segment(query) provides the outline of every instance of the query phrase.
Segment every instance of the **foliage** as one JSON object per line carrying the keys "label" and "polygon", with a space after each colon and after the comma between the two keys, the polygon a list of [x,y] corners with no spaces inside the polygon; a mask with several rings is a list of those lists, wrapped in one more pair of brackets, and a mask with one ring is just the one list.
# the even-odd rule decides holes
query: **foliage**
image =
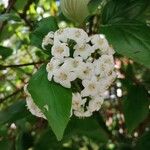
{"label": "foliage", "polygon": [[[63,15],[60,9],[59,1],[51,0],[9,0],[8,6],[2,5],[0,1],[0,149],[5,150],[23,150],[31,148],[36,150],[47,149],[92,149],[96,150],[101,149],[134,149],[145,150],[150,149],[149,140],[150,136],[149,129],[150,131],[149,107],[150,103],[149,99],[150,83],[150,29],[149,25],[150,19],[150,4],[149,0],[91,0],[88,4],[89,14],[83,22],[74,22],[79,19],[80,15],[75,16],[77,20],[71,21]],[[48,81],[46,76],[45,65],[51,56],[51,47],[46,47],[46,50],[42,49],[41,44],[44,36],[50,31],[55,31],[59,28],[77,26],[87,31],[89,35],[97,33],[104,33],[116,52],[115,56],[116,68],[118,77],[108,92],[107,97],[100,111],[96,113],[90,118],[82,118],[70,117],[71,97],[71,91],[62,87],[55,83]],[[25,95],[23,91],[23,86],[29,81],[28,89],[37,105],[48,119],[46,120],[32,116],[26,108]]]}

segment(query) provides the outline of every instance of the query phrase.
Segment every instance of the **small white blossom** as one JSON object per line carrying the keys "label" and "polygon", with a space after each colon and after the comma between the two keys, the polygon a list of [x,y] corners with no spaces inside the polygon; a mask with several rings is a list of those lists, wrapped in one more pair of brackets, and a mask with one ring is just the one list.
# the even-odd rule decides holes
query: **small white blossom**
{"label": "small white blossom", "polygon": [[86,43],[88,40],[89,39],[87,34],[83,29],[71,28],[67,28],[63,29],[60,29],[55,32],[54,37],[54,43],[55,41],[57,42],[59,41],[64,42],[66,43],[68,39],[74,40],[78,45],[82,45]]}
{"label": "small white blossom", "polygon": [[52,45],[54,41],[53,39],[54,37],[54,32],[52,31],[48,33],[44,38],[42,44],[42,48],[45,49],[45,46],[49,45],[48,44]]}
{"label": "small white blossom", "polygon": [[100,50],[100,54],[104,54],[107,53],[108,49],[109,49],[109,45],[108,42],[103,34],[95,34],[97,35],[93,35],[91,38],[92,45],[93,43],[95,47],[95,49],[99,49]]}
{"label": "small white blossom", "polygon": [[83,64],[83,60],[82,57],[77,57],[73,58],[69,58],[65,59],[63,66],[66,67],[71,71],[72,71],[76,72],[77,68]]}
{"label": "small white blossom", "polygon": [[82,81],[82,86],[83,84],[84,88],[81,92],[81,94],[83,97],[86,96],[96,96],[98,92],[99,88],[99,83],[98,85],[97,77],[94,76],[94,78],[93,76],[91,80],[86,80],[86,79]]}
{"label": "small white blossom", "polygon": [[96,76],[97,75],[99,75],[103,77],[104,76],[106,76],[112,72],[114,68],[114,61],[112,55],[102,55],[99,59],[94,61],[95,69]]}
{"label": "small white blossom", "polygon": [[93,48],[88,44],[84,44],[86,45],[78,46],[80,45],[75,45],[74,48],[75,49],[73,57],[74,56],[75,57],[80,56],[84,59],[87,59],[91,54],[92,52],[93,54]]}
{"label": "small white blossom", "polygon": [[58,59],[62,58],[67,57],[70,55],[69,48],[70,47],[67,47],[65,43],[58,43],[54,45],[53,44],[51,51],[52,55],[56,58],[60,58]]}
{"label": "small white blossom", "polygon": [[77,93],[73,93],[72,104],[72,108],[75,110],[79,110],[82,105],[84,105],[87,99],[83,98],[85,99],[82,99],[81,94]]}
{"label": "small white blossom", "polygon": [[71,81],[72,81],[76,79],[76,74],[74,72],[70,72],[67,68],[61,67],[60,68],[54,71],[54,78],[53,78],[56,83],[58,83],[67,88],[71,88]]}
{"label": "small white blossom", "polygon": [[59,66],[62,62],[63,61],[58,59],[52,58],[48,64],[47,63],[46,69],[48,73],[48,80],[51,81],[55,70],[59,68]]}
{"label": "small white blossom", "polygon": [[94,74],[94,67],[92,63],[86,62],[88,63],[83,63],[77,68],[78,78],[83,79],[90,79]]}
{"label": "small white blossom", "polygon": [[101,108],[101,104],[102,105],[104,100],[103,99],[103,98],[99,96],[95,96],[97,97],[91,98],[93,99],[89,101],[89,104],[88,109],[92,112],[97,111]]}
{"label": "small white blossom", "polygon": [[84,111],[82,108],[81,110],[75,111],[74,112],[75,116],[80,117],[78,118],[89,117],[92,115],[92,112],[88,111]]}

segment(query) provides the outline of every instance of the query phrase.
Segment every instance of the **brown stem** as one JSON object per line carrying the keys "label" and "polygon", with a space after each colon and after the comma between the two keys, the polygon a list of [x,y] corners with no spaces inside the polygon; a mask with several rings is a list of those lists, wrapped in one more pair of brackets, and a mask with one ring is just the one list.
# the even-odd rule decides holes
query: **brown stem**
{"label": "brown stem", "polygon": [[[5,11],[4,9],[3,15],[5,13],[9,13],[13,7],[16,1],[17,0],[9,0],[8,7],[7,7]],[[3,21],[5,22],[0,23],[0,33],[1,33],[4,27],[7,23],[7,21]]]}
{"label": "brown stem", "polygon": [[23,64],[13,65],[8,65],[4,66],[0,65],[0,70],[5,70],[7,68],[14,68],[28,66],[32,65],[41,64],[45,62],[46,61],[38,61],[40,62],[35,62]]}
{"label": "brown stem", "polygon": [[17,90],[11,94],[5,97],[0,99],[0,105],[2,103],[9,98],[10,98],[16,95],[22,91],[24,89],[22,88],[18,90]]}

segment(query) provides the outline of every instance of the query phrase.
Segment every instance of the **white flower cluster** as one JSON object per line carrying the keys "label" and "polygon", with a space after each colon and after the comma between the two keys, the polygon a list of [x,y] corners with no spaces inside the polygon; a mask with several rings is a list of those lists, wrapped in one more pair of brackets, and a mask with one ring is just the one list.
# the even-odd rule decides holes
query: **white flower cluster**
{"label": "white flower cluster", "polygon": [[71,88],[73,92],[72,105],[72,110],[73,114],[79,117],[87,117],[91,116],[93,112],[99,110],[103,102],[104,97],[104,93],[109,87],[112,83],[116,77],[114,69],[114,62],[113,58],[114,50],[109,44],[104,35],[98,34],[88,37],[87,33],[84,30],[76,28],[66,28],[64,29],[60,29],[55,32],[50,32],[43,40],[42,46],[43,48],[50,43],[52,46],[51,51],[52,57],[46,68],[48,73],[48,81],[54,80],[54,82],[58,83],[67,88]]}
{"label": "white flower cluster", "polygon": [[24,89],[26,96],[26,100],[27,106],[30,112],[34,115],[38,117],[40,117],[46,119],[46,118],[39,108],[37,107],[35,103],[34,103],[32,98],[30,94],[27,89],[27,83],[24,87]]}

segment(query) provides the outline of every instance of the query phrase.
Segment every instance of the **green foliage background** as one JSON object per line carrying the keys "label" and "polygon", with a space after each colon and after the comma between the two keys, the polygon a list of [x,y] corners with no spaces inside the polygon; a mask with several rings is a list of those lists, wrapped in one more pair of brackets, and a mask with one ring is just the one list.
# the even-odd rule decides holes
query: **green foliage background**
{"label": "green foliage background", "polygon": [[[0,150],[57,150],[61,149],[80,150],[150,150],[150,103],[149,99],[150,95],[150,4],[149,0],[91,0],[88,5],[89,14],[82,24],[68,20],[62,13],[59,6],[59,1],[51,0],[9,0],[8,6],[0,5]],[[109,90],[108,97],[105,101],[100,111],[96,113],[90,118],[79,119],[73,116],[70,120],[69,117],[71,103],[71,92],[53,83],[49,84],[46,78],[45,67],[41,64],[46,64],[50,58],[50,46],[44,51],[41,46],[43,37],[50,31],[55,31],[60,27],[71,27],[75,26],[85,29],[89,34],[101,33],[105,34],[109,42],[114,48],[116,52],[115,58],[118,77],[112,86]],[[34,116],[27,110],[23,88],[29,80],[29,86],[28,88],[37,105],[42,109],[45,102],[54,108],[47,112],[42,110],[47,117],[48,121]],[[62,116],[57,115],[58,113]]]}

